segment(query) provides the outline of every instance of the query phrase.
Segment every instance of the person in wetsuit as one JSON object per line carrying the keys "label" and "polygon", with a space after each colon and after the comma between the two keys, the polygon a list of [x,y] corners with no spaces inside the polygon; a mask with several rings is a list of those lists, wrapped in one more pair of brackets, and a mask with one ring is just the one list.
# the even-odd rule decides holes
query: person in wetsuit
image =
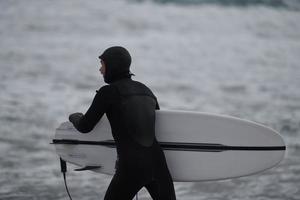
{"label": "person in wetsuit", "polygon": [[116,163],[116,171],[106,192],[104,200],[131,200],[142,187],[146,188],[154,200],[176,200],[174,187],[172,178],[168,169],[164,153],[157,141],[155,135],[155,110],[160,108],[156,98],[150,89],[142,83],[132,80],[130,71],[131,57],[128,51],[122,47],[117,46],[106,49],[99,57],[101,61],[101,66],[100,71],[108,85],[101,87],[97,92],[91,105],[85,114],[79,113],[70,114],[69,119],[79,132],[86,133],[91,131],[105,113],[110,123],[113,137],[116,144],[118,159]]}

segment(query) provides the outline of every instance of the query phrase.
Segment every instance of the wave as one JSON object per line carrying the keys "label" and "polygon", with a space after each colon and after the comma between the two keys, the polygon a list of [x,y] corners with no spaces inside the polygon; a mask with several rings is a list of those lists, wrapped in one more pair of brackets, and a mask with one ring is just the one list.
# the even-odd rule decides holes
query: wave
{"label": "wave", "polygon": [[267,6],[279,8],[285,8],[299,10],[300,8],[300,0],[132,0],[130,1],[141,2],[147,2],[151,1],[151,2],[164,4],[169,3],[184,5],[194,5],[209,4],[213,4],[225,6],[256,6],[258,5]]}

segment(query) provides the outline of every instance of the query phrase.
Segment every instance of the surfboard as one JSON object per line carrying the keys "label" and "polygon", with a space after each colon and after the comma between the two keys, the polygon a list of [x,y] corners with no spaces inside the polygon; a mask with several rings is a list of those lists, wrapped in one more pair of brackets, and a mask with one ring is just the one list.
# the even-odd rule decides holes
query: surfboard
{"label": "surfboard", "polygon": [[[286,147],[283,138],[274,130],[261,124],[229,116],[205,113],[181,111],[159,110],[156,113],[156,137],[164,151],[169,169],[174,181],[184,182],[191,181],[205,181],[229,179],[244,176],[255,174],[276,166],[284,158]],[[55,146],[56,151],[59,157],[67,162],[78,166],[83,170],[90,170],[101,173],[112,175],[115,171],[115,163],[117,156],[115,143],[112,137],[110,125],[107,118],[104,116],[90,133],[84,134],[77,131],[70,122],[64,122],[57,129],[52,142]]]}

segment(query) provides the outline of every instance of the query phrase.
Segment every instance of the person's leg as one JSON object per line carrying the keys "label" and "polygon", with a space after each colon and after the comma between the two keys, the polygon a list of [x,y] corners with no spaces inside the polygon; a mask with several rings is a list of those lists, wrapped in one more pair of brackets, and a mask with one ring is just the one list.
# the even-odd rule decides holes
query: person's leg
{"label": "person's leg", "polygon": [[155,180],[151,182],[146,185],[145,186],[151,196],[153,200],[176,200],[176,197],[173,183],[171,178],[166,177],[158,180]]}
{"label": "person's leg", "polygon": [[105,195],[104,200],[132,200],[136,194],[141,188],[143,186],[141,186],[135,181],[133,177],[128,177],[115,174],[107,190]]}
{"label": "person's leg", "polygon": [[161,199],[158,197],[160,196],[159,194],[159,190],[158,183],[155,181],[153,181],[151,182],[146,185],[145,186],[146,190],[147,189],[153,200],[157,200]]}

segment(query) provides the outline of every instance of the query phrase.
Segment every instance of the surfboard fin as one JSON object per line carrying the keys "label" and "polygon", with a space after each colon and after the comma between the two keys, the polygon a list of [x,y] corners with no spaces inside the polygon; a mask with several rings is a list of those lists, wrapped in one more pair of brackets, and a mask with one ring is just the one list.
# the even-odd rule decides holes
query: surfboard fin
{"label": "surfboard fin", "polygon": [[99,169],[102,167],[100,166],[85,166],[85,167],[77,169],[74,170],[76,171],[80,171],[93,170]]}

